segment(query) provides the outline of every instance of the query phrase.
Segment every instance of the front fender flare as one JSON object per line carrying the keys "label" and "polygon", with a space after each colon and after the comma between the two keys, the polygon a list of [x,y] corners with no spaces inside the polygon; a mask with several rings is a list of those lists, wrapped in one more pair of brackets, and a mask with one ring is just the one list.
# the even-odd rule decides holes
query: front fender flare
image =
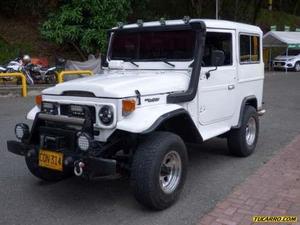
{"label": "front fender flare", "polygon": [[34,120],[36,116],[40,111],[40,108],[38,106],[34,106],[28,113],[26,117],[26,119],[30,120]]}
{"label": "front fender flare", "polygon": [[122,120],[117,123],[116,129],[125,131],[133,133],[143,133],[143,134],[151,132],[155,130],[160,124],[164,120],[178,115],[182,113],[186,113],[186,110],[182,106],[175,104],[168,104],[166,105],[157,105],[138,108],[132,113],[128,116],[123,118]]}

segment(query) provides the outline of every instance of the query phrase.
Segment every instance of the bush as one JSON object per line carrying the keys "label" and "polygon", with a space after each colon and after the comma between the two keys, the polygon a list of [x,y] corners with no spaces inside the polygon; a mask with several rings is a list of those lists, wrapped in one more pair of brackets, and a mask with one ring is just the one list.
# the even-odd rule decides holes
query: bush
{"label": "bush", "polygon": [[99,51],[103,52],[106,50],[107,42],[107,29],[108,29],[116,25],[118,21],[125,21],[130,11],[130,1],[124,0],[72,0],[64,5],[56,12],[49,15],[49,18],[42,26],[41,32],[44,37],[58,44],[70,43],[78,50],[82,51],[85,55],[88,53],[95,53]]}
{"label": "bush", "polygon": [[30,53],[32,48],[31,47],[30,45],[20,44],[10,45],[0,38],[0,65],[4,64],[10,61],[23,54],[28,54]]}

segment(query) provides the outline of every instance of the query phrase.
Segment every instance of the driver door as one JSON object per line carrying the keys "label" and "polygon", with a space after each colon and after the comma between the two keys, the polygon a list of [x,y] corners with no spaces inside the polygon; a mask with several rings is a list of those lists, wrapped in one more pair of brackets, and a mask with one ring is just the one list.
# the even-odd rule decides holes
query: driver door
{"label": "driver door", "polygon": [[[236,44],[235,31],[218,29],[209,30],[208,28],[206,39],[205,49],[199,83],[198,120],[201,126],[211,125],[221,123],[225,130],[227,126],[229,126],[235,110],[236,106],[235,100],[236,94],[237,70],[236,60]],[[219,50],[224,52],[225,58],[223,65],[217,67],[217,70],[209,72],[210,76],[206,75],[207,72],[216,68],[211,63],[211,52],[214,50]]]}

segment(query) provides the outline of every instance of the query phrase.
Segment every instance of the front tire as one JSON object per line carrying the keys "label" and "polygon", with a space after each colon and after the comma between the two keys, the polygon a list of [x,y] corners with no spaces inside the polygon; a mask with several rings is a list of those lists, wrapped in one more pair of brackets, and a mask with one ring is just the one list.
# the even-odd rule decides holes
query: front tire
{"label": "front tire", "polygon": [[296,62],[294,68],[295,73],[296,72],[300,72],[300,62]]}
{"label": "front tire", "polygon": [[245,108],[241,126],[237,129],[232,129],[229,133],[227,140],[229,151],[234,155],[241,157],[246,157],[252,154],[254,151],[257,143],[259,131],[259,121],[257,113],[255,108],[251,106],[247,105]]}
{"label": "front tire", "polygon": [[72,176],[72,175],[71,171],[63,171],[65,172],[56,171],[44,168],[38,166],[38,157],[34,157],[32,156],[36,154],[32,152],[25,156],[25,161],[28,168],[31,173],[32,174],[36,177],[44,181],[51,182],[57,182]]}
{"label": "front tire", "polygon": [[156,132],[144,136],[138,146],[133,159],[131,174],[131,183],[133,187],[136,200],[143,205],[151,209],[160,210],[170,207],[178,198],[183,187],[185,180],[187,169],[187,162],[188,160],[187,151],[184,143],[180,137],[172,133],[166,132]]}

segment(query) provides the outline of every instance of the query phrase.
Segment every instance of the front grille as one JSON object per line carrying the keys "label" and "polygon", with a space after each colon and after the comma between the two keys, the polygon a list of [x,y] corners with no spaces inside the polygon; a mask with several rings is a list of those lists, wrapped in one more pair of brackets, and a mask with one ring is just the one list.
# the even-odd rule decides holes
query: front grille
{"label": "front grille", "polygon": [[[61,104],[60,107],[60,114],[63,115],[67,116],[74,117],[84,118],[86,116],[83,114],[74,114],[71,110],[71,105],[67,104]],[[84,106],[88,108],[91,114],[93,124],[94,123],[96,122],[96,110],[94,106]]]}
{"label": "front grille", "polygon": [[284,66],[285,64],[285,62],[275,62],[275,65],[280,66]]}

